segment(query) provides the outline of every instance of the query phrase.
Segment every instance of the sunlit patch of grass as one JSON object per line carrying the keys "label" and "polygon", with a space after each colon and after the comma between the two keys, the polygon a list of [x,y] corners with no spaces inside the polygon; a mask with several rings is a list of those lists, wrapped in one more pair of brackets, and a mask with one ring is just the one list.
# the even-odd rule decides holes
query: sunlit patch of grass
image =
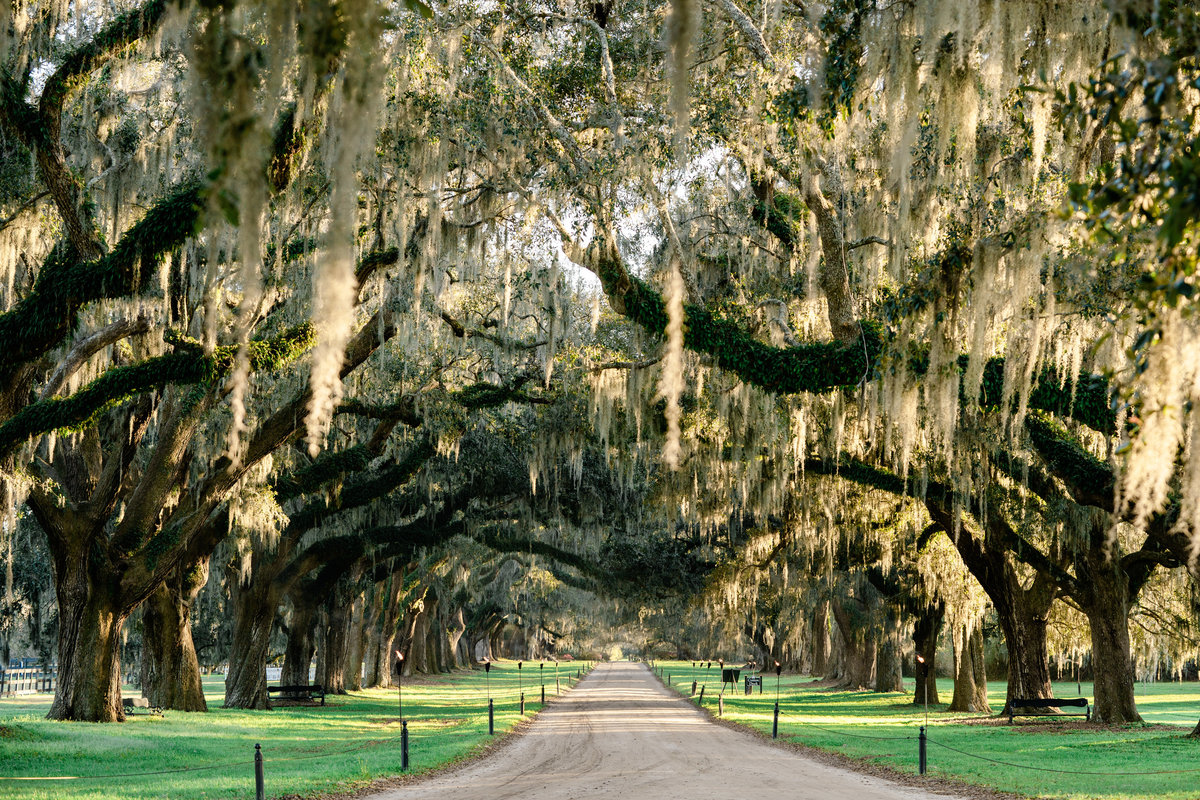
{"label": "sunlit patch of grass", "polygon": [[[179,799],[252,796],[254,744],[262,745],[267,796],[307,795],[360,788],[377,778],[401,774],[399,692],[395,687],[327,697],[327,706],[288,706],[269,711],[222,709],[222,677],[205,678],[209,713],[167,712],[163,718],[138,714],[122,724],[63,723],[44,719],[52,698],[47,695],[0,698],[0,797],[18,800],[65,797],[105,800],[120,798],[168,798]],[[515,662],[495,662],[489,677],[483,671],[468,671],[404,682],[403,709],[410,733],[410,772],[424,772],[470,756],[494,740],[487,733],[488,686],[494,703],[497,735],[508,732],[520,721],[519,696],[522,687],[526,694],[526,716],[540,709],[540,683],[536,662],[518,673]],[[573,683],[577,665],[559,667],[563,692]],[[556,692],[551,663],[544,670],[548,702]],[[73,777],[69,780],[10,781],[13,776],[41,778]]]}
{"label": "sunlit patch of grass", "polygon": [[[1072,718],[1054,721],[1032,720],[1015,725],[978,723],[985,716],[946,712],[946,702],[929,705],[928,773],[1036,797],[1069,798],[1073,800],[1164,798],[1172,800],[1194,800],[1200,793],[1200,740],[1185,738],[1200,716],[1200,683],[1137,684],[1138,704],[1147,726],[1100,727]],[[919,727],[924,723],[924,708],[911,703],[912,694],[831,691],[809,677],[786,675],[779,680],[780,734],[785,739],[910,773],[916,772]],[[742,682],[731,689],[727,684],[722,697],[725,718],[769,734],[773,723],[776,677],[763,675],[763,692],[745,696]],[[711,669],[677,661],[656,663],[676,690],[689,697],[693,680],[705,688],[704,706],[716,713],[721,686],[719,666],[714,662]],[[1093,698],[1090,682],[1055,684],[1055,696]],[[992,706],[997,712],[1003,705],[1006,685],[995,681],[988,686]],[[938,679],[939,699],[948,700],[952,694],[952,680]],[[904,681],[911,691],[912,679]]]}

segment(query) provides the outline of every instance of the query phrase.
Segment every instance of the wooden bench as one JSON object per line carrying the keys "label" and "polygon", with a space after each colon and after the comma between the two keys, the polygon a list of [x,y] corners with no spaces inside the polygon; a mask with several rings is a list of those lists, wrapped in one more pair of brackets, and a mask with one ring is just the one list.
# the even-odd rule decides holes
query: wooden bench
{"label": "wooden bench", "polygon": [[145,709],[148,714],[159,716],[163,716],[163,710],[159,707],[151,706],[149,700],[144,697],[138,697],[134,698],[122,698],[122,702],[124,710],[127,714],[135,714],[137,709]]}
{"label": "wooden bench", "polygon": [[274,686],[267,686],[268,699],[273,694],[281,695],[280,699],[295,700],[311,700],[315,697],[319,697],[321,706],[325,706],[325,691],[322,685],[318,684],[310,685]]}
{"label": "wooden bench", "polygon": [[[1083,716],[1090,722],[1090,704],[1086,698],[1043,698],[1039,699],[1012,699],[1009,703],[1009,723],[1012,724],[1014,716]],[[1082,712],[1066,712],[1057,710],[1065,708],[1083,708]],[[1034,709],[1031,711],[1020,711],[1016,709]],[[1046,712],[1050,711],[1058,711],[1055,715]]]}

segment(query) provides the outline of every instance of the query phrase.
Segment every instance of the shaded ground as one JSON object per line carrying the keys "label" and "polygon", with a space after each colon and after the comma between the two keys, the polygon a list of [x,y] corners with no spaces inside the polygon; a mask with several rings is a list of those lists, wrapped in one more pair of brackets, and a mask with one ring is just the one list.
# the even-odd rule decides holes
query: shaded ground
{"label": "shaded ground", "polygon": [[518,796],[559,800],[590,798],[602,793],[617,798],[719,798],[778,797],[832,800],[913,800],[931,796],[928,788],[907,787],[878,777],[845,770],[768,744],[749,734],[712,724],[701,712],[660,685],[644,665],[630,663],[601,664],[571,694],[544,711],[521,738],[492,757],[456,771],[371,796],[377,800],[452,798],[456,800],[496,800]]}

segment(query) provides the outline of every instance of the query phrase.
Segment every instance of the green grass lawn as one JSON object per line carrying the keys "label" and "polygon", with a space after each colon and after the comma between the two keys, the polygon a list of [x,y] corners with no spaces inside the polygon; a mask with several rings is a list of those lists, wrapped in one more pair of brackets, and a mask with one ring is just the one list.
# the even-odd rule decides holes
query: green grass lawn
{"label": "green grass lawn", "polygon": [[[402,774],[397,689],[371,690],[327,698],[326,707],[291,706],[264,712],[222,709],[223,677],[204,679],[210,713],[167,712],[164,717],[131,716],[125,724],[64,723],[45,720],[51,699],[47,694],[0,699],[0,798],[174,798],[254,797],[253,755],[255,742],[262,745],[267,796],[306,795],[358,788],[377,778]],[[410,772],[422,772],[468,756],[494,740],[487,732],[487,680],[482,670],[405,681],[402,698],[410,736]],[[517,663],[496,662],[489,676],[497,735],[508,731],[520,720]],[[525,690],[527,715],[541,708],[537,663],[527,663],[520,678]],[[579,665],[563,663],[559,668],[563,692],[570,686]],[[11,781],[3,777],[78,776],[72,780]],[[548,701],[554,694],[553,664],[545,666]]]}
{"label": "green grass lawn", "polygon": [[[952,693],[952,680],[938,681],[940,704],[929,708],[928,773],[1031,796],[1074,799],[1200,798],[1200,741],[1185,738],[1200,717],[1200,683],[1138,684],[1138,705],[1149,726],[1106,728],[1070,721],[1019,720],[1017,725],[971,722],[976,716],[944,712]],[[811,678],[786,675],[780,680],[780,735],[792,741],[911,773],[916,773],[919,728],[925,711],[911,703],[912,694],[830,691],[814,687]],[[770,734],[775,700],[775,675],[764,675],[764,693],[745,697],[742,685],[724,694],[724,717]],[[710,670],[692,668],[691,662],[656,662],[656,667],[671,675],[672,687],[688,696],[693,679],[706,687],[704,705],[716,714],[721,675],[715,662]],[[1055,696],[1092,698],[1092,686],[1071,681],[1054,685]],[[989,683],[990,700],[996,711],[1004,705],[1005,684]],[[904,681],[911,692],[913,680]]]}

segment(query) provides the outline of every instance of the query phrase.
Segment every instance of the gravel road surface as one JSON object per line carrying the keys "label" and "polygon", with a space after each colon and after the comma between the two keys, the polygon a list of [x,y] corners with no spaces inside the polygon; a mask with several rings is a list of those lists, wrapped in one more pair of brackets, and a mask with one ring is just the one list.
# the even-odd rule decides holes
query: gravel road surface
{"label": "gravel road surface", "polygon": [[598,797],[676,800],[908,800],[945,796],[831,766],[765,743],[753,736],[711,723],[689,703],[662,687],[643,664],[619,662],[599,664],[575,689],[541,713],[519,740],[489,757],[460,769],[374,795],[372,800],[498,800],[517,797],[538,800],[593,800]]}

